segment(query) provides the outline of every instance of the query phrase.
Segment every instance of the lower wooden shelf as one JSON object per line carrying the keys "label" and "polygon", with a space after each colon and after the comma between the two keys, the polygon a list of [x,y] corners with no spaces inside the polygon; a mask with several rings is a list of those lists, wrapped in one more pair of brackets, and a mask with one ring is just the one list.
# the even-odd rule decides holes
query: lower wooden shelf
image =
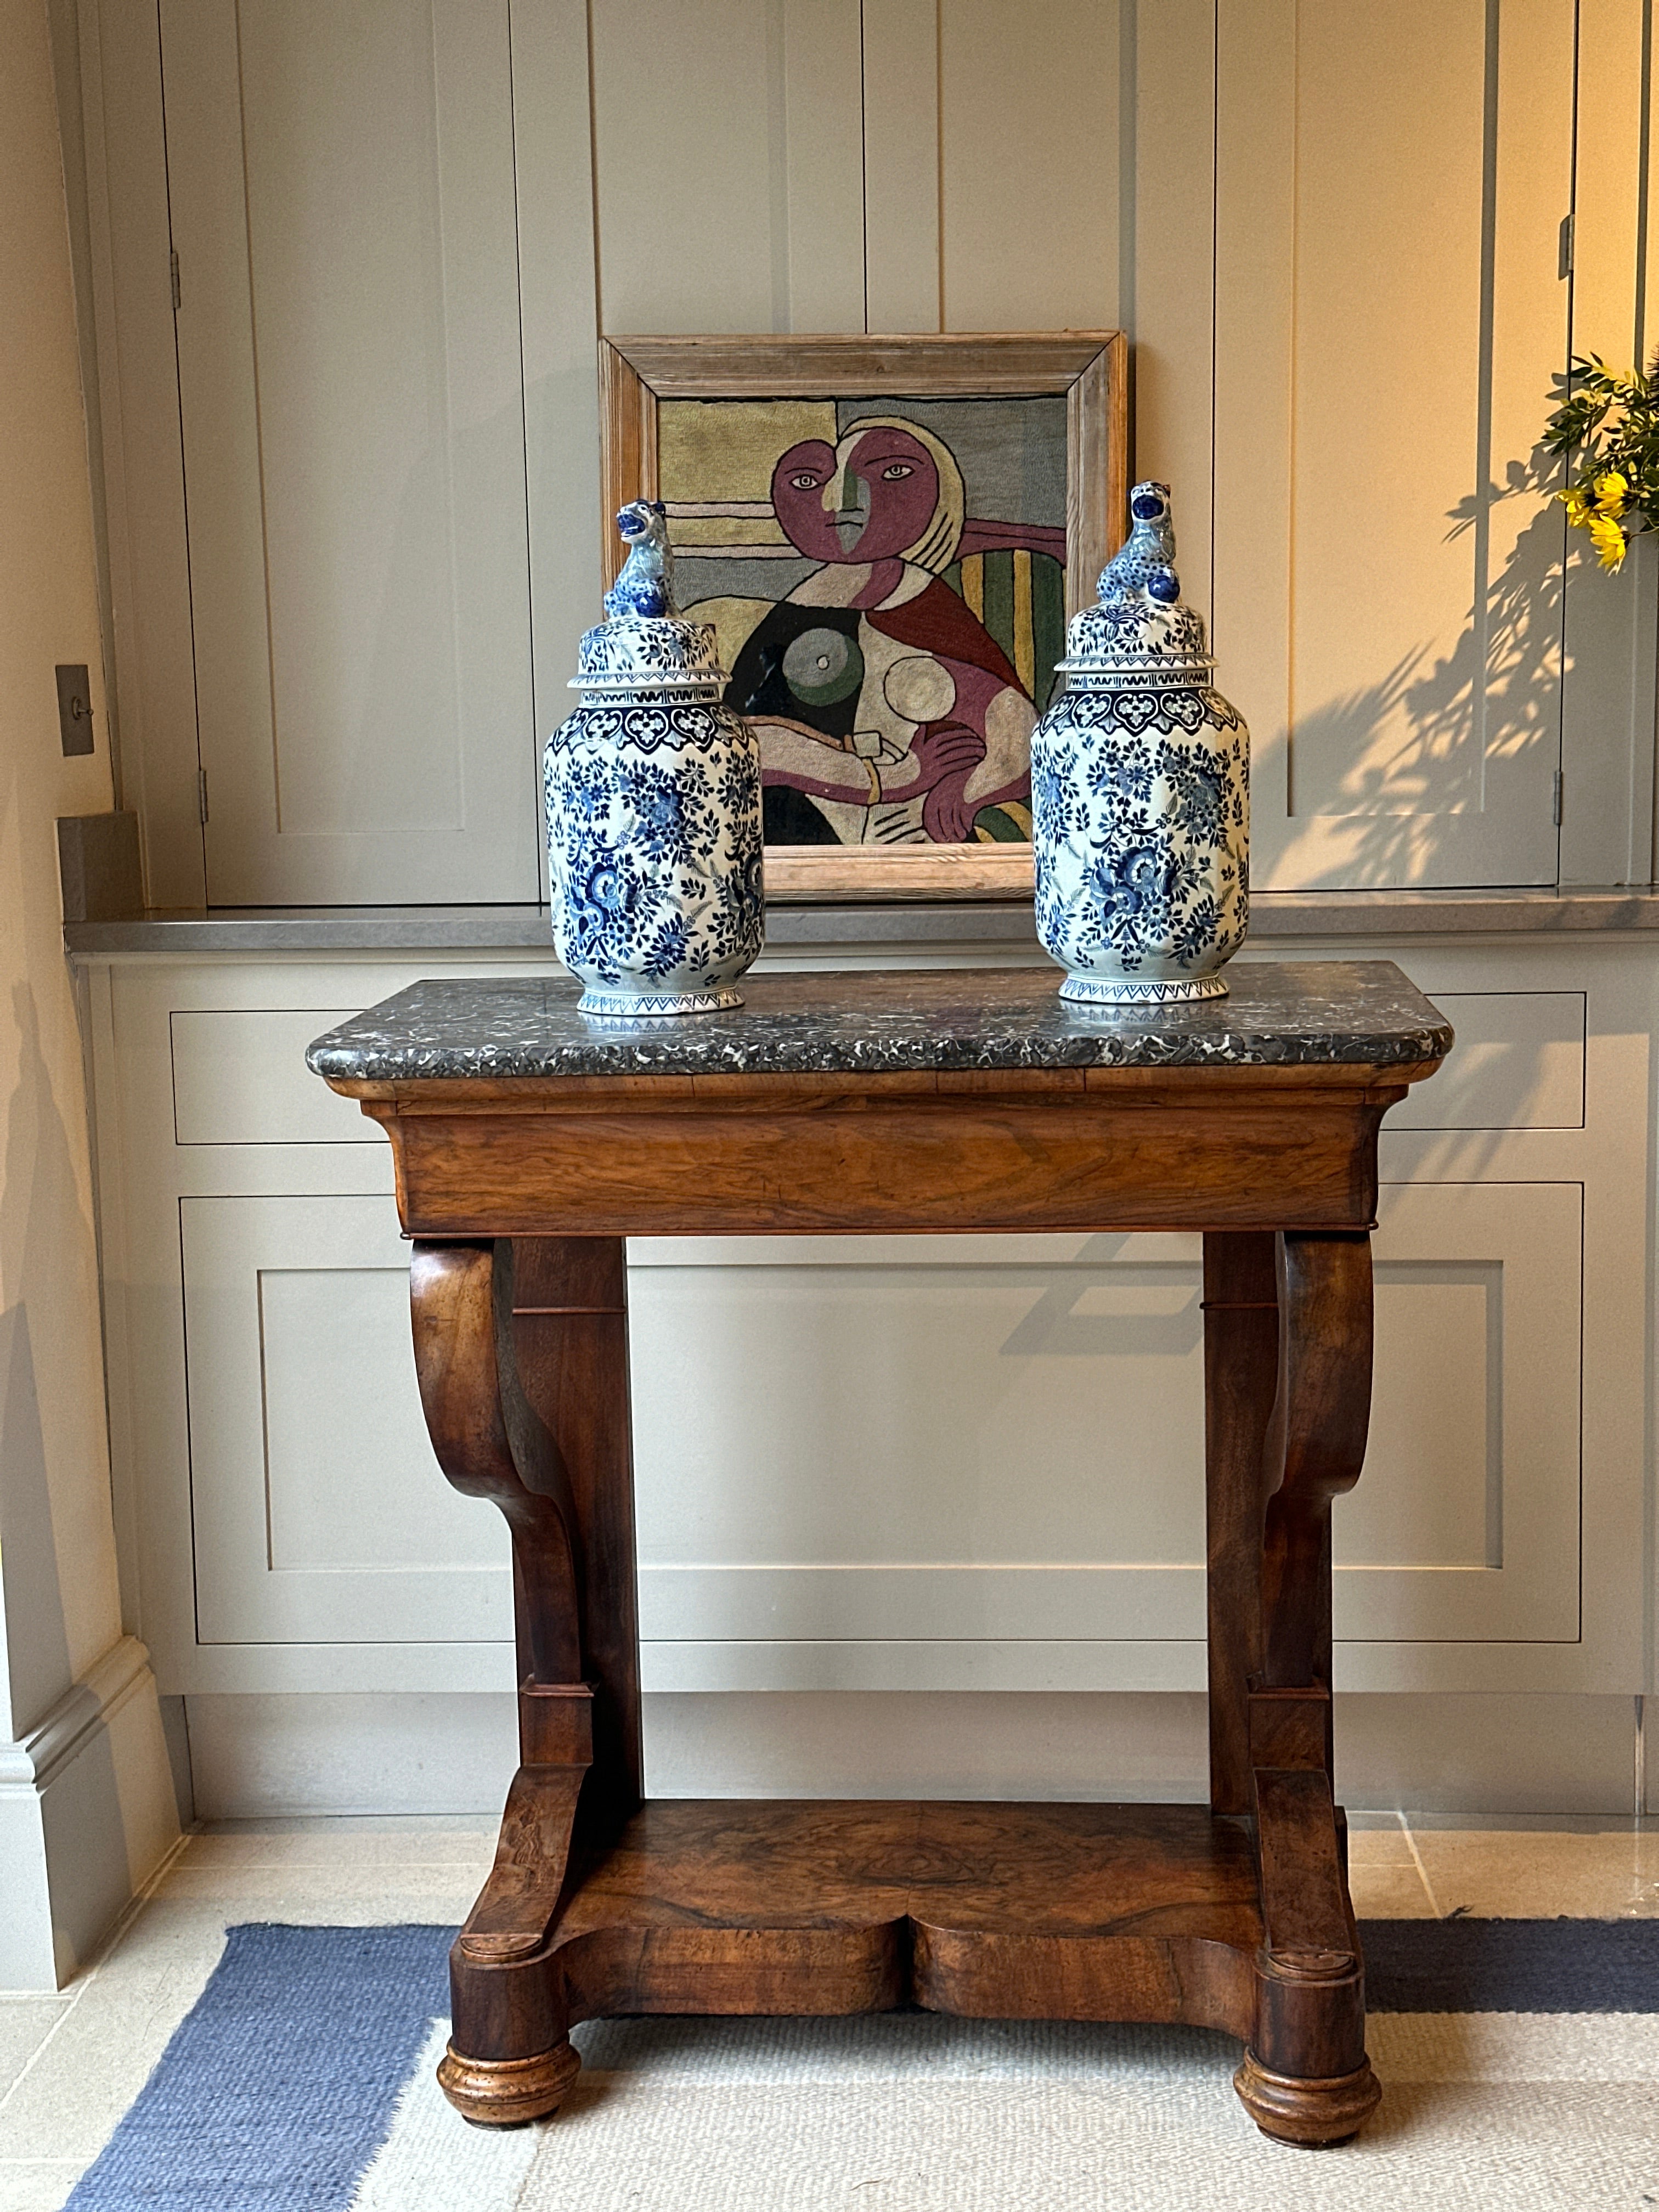
{"label": "lower wooden shelf", "polygon": [[646,1803],[609,1846],[575,1856],[548,1948],[564,1982],[570,2021],[615,2013],[848,2014],[907,2004],[972,2016],[1178,2021],[1249,2035],[1255,2007],[1252,1962],[1263,1937],[1255,1863],[1249,1827],[1199,1806],[897,1802],[659,1801]]}

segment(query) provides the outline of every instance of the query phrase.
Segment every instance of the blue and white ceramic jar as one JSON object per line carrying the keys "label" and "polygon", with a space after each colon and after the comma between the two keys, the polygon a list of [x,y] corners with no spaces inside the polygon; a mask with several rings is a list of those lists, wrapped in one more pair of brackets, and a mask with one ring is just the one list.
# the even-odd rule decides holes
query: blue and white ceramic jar
{"label": "blue and white ceramic jar", "polygon": [[1219,971],[1243,942],[1248,919],[1249,733],[1238,712],[1214,690],[1203,618],[1181,601],[1167,486],[1145,482],[1131,494],[1132,536],[1100,577],[1098,604],[1074,616],[1067,629],[1065,690],[1038,723],[1030,742],[1036,927],[1042,945],[1066,971],[1061,998],[1092,1004],[1159,1003],[1223,996],[1229,988]]}
{"label": "blue and white ceramic jar", "polygon": [[632,1018],[684,1014],[742,1005],[738,982],[762,950],[764,932],[759,739],[748,724],[721,702],[727,676],[718,664],[714,626],[682,620],[673,605],[671,557],[660,507],[643,502],[623,510],[618,525],[633,550],[605,604],[608,619],[580,640],[577,709],[548,740],[543,764],[554,939],[561,960],[586,985],[578,1007],[595,1016]]}

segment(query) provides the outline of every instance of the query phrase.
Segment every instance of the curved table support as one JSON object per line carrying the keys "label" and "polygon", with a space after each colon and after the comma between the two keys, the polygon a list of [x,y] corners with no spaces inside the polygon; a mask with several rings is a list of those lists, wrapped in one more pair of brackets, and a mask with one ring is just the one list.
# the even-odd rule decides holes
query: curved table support
{"label": "curved table support", "polygon": [[511,1786],[493,1869],[451,1953],[453,2035],[438,2077],[448,2098],[470,2121],[515,2125],[555,2111],[575,2079],[580,2063],[568,2039],[561,1978],[545,1954],[593,1754],[592,1690],[583,1672],[581,1537],[574,1490],[558,1443],[523,1389],[515,1338],[514,1249],[507,1241],[416,1244],[410,1273],[416,1365],[430,1437],[444,1474],[459,1492],[494,1501],[512,1529],[521,1762]]}
{"label": "curved table support", "polygon": [[1364,1969],[1346,1883],[1346,1829],[1332,1797],[1330,1505],[1357,1481],[1363,1464],[1370,1411],[1372,1348],[1372,1279],[1369,1236],[1285,1234],[1275,1239],[1277,1385],[1264,1431],[1261,1479],[1258,1665],[1245,1702],[1250,1794],[1257,1834],[1263,1937],[1255,1961],[1256,2016],[1249,2048],[1235,2082],[1242,2101],[1263,2132],[1285,2142],[1319,2146],[1347,2139],[1376,2106],[1381,2094],[1364,2051]]}
{"label": "curved table support", "polygon": [[[1316,981],[1256,963],[1238,973],[1223,1049],[1204,1011],[1123,1028],[1091,1051],[1043,978],[758,977],[739,1025],[682,1024],[645,1046],[584,1026],[569,987],[533,981],[428,982],[312,1048],[312,1064],[386,1127],[395,1158],[400,1220],[417,1240],[411,1279],[419,1384],[436,1454],[457,1488],[494,1501],[512,1528],[522,1745],[494,1869],[452,1954],[455,2037],[441,2079],[469,2119],[510,2124],[555,2110],[577,2075],[570,2021],[626,2013],[832,2014],[916,2002],[972,2016],[1188,2021],[1247,2043],[1238,2092],[1262,2129],[1288,2142],[1330,2142],[1353,2132],[1376,2097],[1364,2049],[1363,1982],[1331,1790],[1329,1510],[1360,1468],[1366,1425],[1378,1122],[1449,1044],[1446,1024],[1390,969],[1332,968]],[[641,1801],[623,1237],[629,1236],[1202,1229],[1205,1234],[1212,1806]],[[896,1024],[927,1025],[916,1056],[890,1066]]]}

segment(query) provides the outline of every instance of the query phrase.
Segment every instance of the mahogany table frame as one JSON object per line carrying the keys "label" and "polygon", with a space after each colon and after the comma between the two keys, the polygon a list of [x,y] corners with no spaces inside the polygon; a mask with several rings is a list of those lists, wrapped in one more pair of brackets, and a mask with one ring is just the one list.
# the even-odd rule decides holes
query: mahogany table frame
{"label": "mahogany table frame", "polygon": [[[977,2016],[1183,2021],[1231,2031],[1247,2045],[1234,2086],[1264,2132],[1310,2145],[1351,2136],[1381,2094],[1365,2055],[1363,1966],[1346,1875],[1346,1825],[1332,1796],[1330,1503],[1359,1476],[1370,1410],[1376,1133],[1385,1109],[1439,1062],[1407,1065],[1215,1066],[959,1073],[330,1079],[387,1129],[409,1236],[416,1371],[434,1452],[453,1485],[497,1504],[512,1528],[521,1746],[493,1869],[451,1953],[454,2033],[439,2078],[469,2120],[513,2124],[555,2111],[580,2070],[568,2026],[607,2013],[847,2014],[908,2002]],[[1200,1229],[1203,1233],[1211,1800],[1209,1807],[643,1802],[624,1265],[627,1235]]]}

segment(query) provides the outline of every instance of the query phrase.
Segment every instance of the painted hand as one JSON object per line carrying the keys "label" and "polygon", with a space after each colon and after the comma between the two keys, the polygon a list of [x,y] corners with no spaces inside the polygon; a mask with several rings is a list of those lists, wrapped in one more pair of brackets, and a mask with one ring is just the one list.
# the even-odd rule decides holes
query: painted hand
{"label": "painted hand", "polygon": [[917,731],[910,749],[918,768],[918,781],[926,791],[922,818],[930,841],[957,844],[969,838],[975,809],[964,797],[968,780],[986,754],[985,738],[963,723],[946,720],[925,725]]}

